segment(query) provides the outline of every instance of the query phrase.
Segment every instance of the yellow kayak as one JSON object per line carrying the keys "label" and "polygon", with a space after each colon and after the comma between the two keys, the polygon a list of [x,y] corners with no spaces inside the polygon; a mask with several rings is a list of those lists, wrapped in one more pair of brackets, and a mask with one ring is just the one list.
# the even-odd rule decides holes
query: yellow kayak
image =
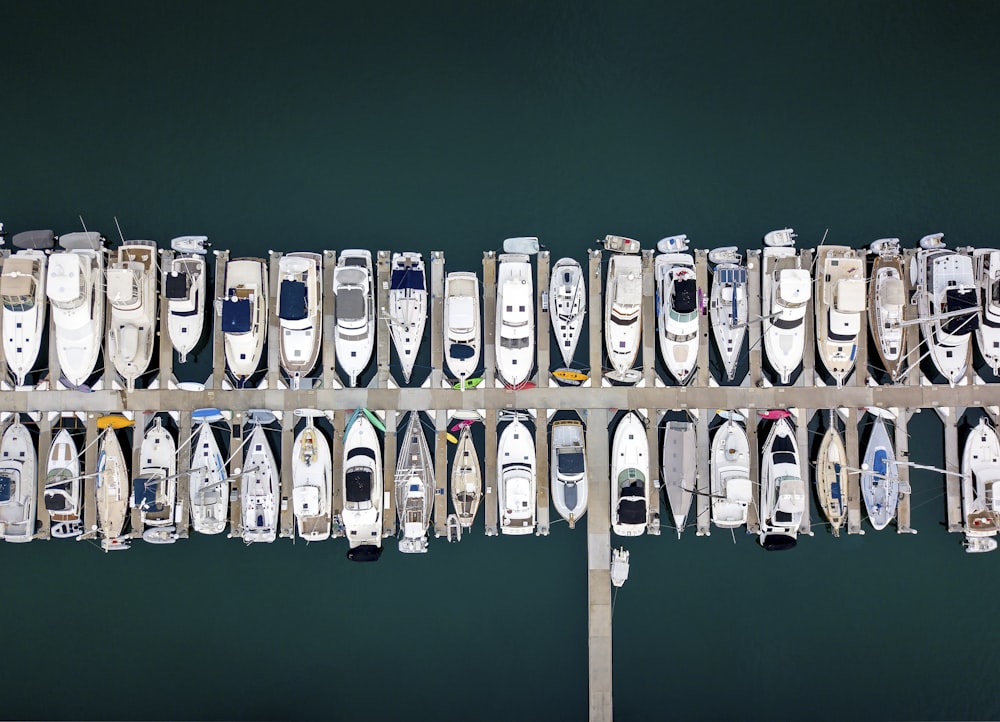
{"label": "yellow kayak", "polygon": [[561,368],[552,372],[553,377],[559,380],[570,384],[579,385],[586,381],[589,377],[586,373],[566,368]]}
{"label": "yellow kayak", "polygon": [[130,420],[123,416],[115,414],[113,415],[106,415],[98,417],[97,422],[97,427],[100,429],[108,429],[106,428],[119,429],[126,428],[134,425],[134,421]]}

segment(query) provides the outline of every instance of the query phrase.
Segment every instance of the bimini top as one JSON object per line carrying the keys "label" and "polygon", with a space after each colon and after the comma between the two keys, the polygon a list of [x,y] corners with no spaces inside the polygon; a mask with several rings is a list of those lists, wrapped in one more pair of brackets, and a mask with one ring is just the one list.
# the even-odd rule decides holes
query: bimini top
{"label": "bimini top", "polygon": [[15,234],[12,238],[12,244],[18,248],[28,250],[34,249],[45,250],[53,248],[55,236],[53,230],[38,230],[34,231],[26,231]]}
{"label": "bimini top", "polygon": [[365,319],[365,293],[361,290],[357,288],[341,288],[336,295],[336,309],[337,317],[346,321],[356,321]]}
{"label": "bimini top", "polygon": [[885,281],[882,288],[882,293],[885,303],[891,305],[903,305],[905,301],[905,295],[903,281],[897,278],[890,278]]}
{"label": "bimini top", "polygon": [[251,329],[251,303],[250,299],[226,298],[223,304],[222,325],[223,332],[230,333],[248,333]]}
{"label": "bimini top", "polygon": [[465,296],[452,298],[450,305],[449,312],[449,322],[452,327],[460,329],[469,329],[473,327],[475,321],[474,312],[475,303],[472,298]]}
{"label": "bimini top", "polygon": [[674,296],[673,303],[675,310],[679,313],[685,314],[693,312],[696,308],[697,302],[697,286],[695,278],[689,278],[678,281],[674,287]]}
{"label": "bimini top", "polygon": [[573,475],[578,475],[583,473],[585,469],[584,459],[584,455],[582,451],[571,451],[567,452],[560,452],[557,456],[557,467],[560,474]]}
{"label": "bimini top", "polygon": [[624,498],[620,500],[618,508],[618,519],[620,523],[627,524],[641,524],[646,522],[646,506],[644,498],[634,499],[626,499]]}
{"label": "bimini top", "polygon": [[293,280],[283,280],[280,286],[279,305],[280,312],[279,317],[283,320],[296,321],[304,319],[308,316],[307,297],[307,288],[304,282]]}
{"label": "bimini top", "polygon": [[853,279],[843,279],[837,282],[835,305],[837,311],[845,313],[860,313],[866,310],[866,282],[858,277]]}
{"label": "bimini top", "polygon": [[390,290],[425,290],[424,274],[414,269],[398,269],[392,271],[390,285]]}
{"label": "bimini top", "polygon": [[790,304],[803,303],[809,299],[811,294],[811,279],[808,271],[803,269],[786,269],[781,271],[779,276],[780,290],[780,297],[783,302]]}
{"label": "bimini top", "polygon": [[175,300],[184,299],[188,296],[189,280],[188,274],[172,272],[166,275],[165,280],[165,295],[168,300]]}

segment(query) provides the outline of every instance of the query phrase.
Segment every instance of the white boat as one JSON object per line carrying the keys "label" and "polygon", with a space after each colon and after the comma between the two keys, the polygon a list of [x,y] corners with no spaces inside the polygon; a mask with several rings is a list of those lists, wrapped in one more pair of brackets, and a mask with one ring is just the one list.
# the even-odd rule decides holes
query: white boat
{"label": "white boat", "polygon": [[427,530],[433,507],[435,483],[432,457],[425,436],[419,414],[416,410],[411,415],[403,437],[394,479],[396,507],[399,526],[402,536],[399,540],[399,551],[405,553],[423,553],[427,551]]}
{"label": "white boat", "polygon": [[979,302],[971,257],[943,247],[942,234],[934,234],[925,238],[911,263],[911,283],[916,290],[915,297],[921,333],[935,367],[950,384],[954,385],[965,375],[968,363],[972,335],[978,326],[979,316]]}
{"label": "white boat", "polygon": [[876,530],[883,530],[895,517],[899,496],[899,479],[894,450],[883,419],[876,417],[865,453],[860,484],[863,498],[870,521]]}
{"label": "white boat", "polygon": [[268,319],[268,275],[265,261],[258,258],[241,258],[227,261],[225,268],[225,296],[222,302],[222,326],[225,358],[228,370],[238,388],[243,388],[258,370],[267,333]]}
{"label": "white boat", "polygon": [[749,506],[752,501],[752,484],[750,478],[750,452],[748,438],[742,425],[732,417],[717,429],[713,438],[710,451],[711,459],[710,475],[711,481],[711,511],[713,523],[720,528],[736,528],[746,524]]}
{"label": "white boat", "polygon": [[847,455],[846,448],[839,432],[832,422],[822,439],[816,461],[815,475],[817,495],[820,507],[831,526],[833,536],[838,537],[847,519],[848,510],[847,505],[848,478]]}
{"label": "white boat", "polygon": [[460,432],[451,474],[451,487],[452,501],[456,516],[462,528],[470,528],[476,517],[482,496],[482,474],[478,455],[469,426],[464,426]]}
{"label": "white boat", "polygon": [[108,353],[116,370],[124,380],[127,390],[133,390],[138,377],[147,371],[150,364],[158,323],[157,314],[156,271],[157,251],[156,244],[150,241],[125,241],[113,254],[107,270],[106,287],[110,317],[108,341]]}
{"label": "white boat", "polygon": [[205,303],[207,281],[205,256],[206,252],[207,236],[183,236],[172,239],[171,247],[176,253],[163,270],[163,292],[167,305],[169,338],[173,348],[178,354],[178,360],[183,363],[201,340],[204,331]]}
{"label": "white boat", "polygon": [[527,254],[505,254],[500,256],[497,274],[496,323],[496,374],[505,386],[518,389],[531,378],[535,360],[535,337],[534,298],[531,267]]}
{"label": "white boat", "polygon": [[662,455],[662,482],[670,508],[678,538],[684,530],[697,484],[697,471],[696,464],[697,442],[694,422],[686,421],[668,421],[665,426]]}
{"label": "white boat", "polygon": [[572,365],[586,315],[587,299],[582,268],[576,260],[563,257],[556,262],[551,271],[549,297],[551,322],[563,363],[567,367]]}
{"label": "white boat", "polygon": [[539,239],[536,237],[512,237],[503,240],[503,253],[534,255],[538,253],[540,248]]}
{"label": "white boat", "polygon": [[343,444],[343,506],[341,517],[350,548],[347,558],[357,561],[377,561],[382,547],[383,480],[381,447],[375,428],[364,414],[358,414],[347,430]]}
{"label": "white boat", "polygon": [[588,480],[585,449],[585,437],[582,422],[575,420],[564,420],[553,423],[551,429],[551,488],[552,502],[560,516],[567,521],[571,529],[586,513],[588,501]]}
{"label": "white boat", "polygon": [[794,547],[807,502],[804,483],[801,477],[799,454],[793,429],[788,418],[780,418],[773,423],[764,445],[761,458],[759,514],[759,540],[762,547],[770,551],[782,550]]}
{"label": "white boat", "polygon": [[611,513],[612,529],[616,535],[629,537],[642,535],[646,532],[650,503],[649,463],[646,430],[644,424],[636,412],[629,412],[621,419],[614,433],[610,466],[611,496]]}
{"label": "white boat", "polygon": [[315,425],[311,417],[307,417],[307,424],[298,434],[293,443],[292,474],[292,500],[299,536],[307,541],[320,541],[330,538],[331,529],[332,456],[329,442]]}
{"label": "white boat", "polygon": [[536,456],[534,440],[531,432],[519,419],[515,419],[500,434],[497,450],[497,466],[498,499],[501,533],[511,535],[526,535],[534,532],[536,520]]}
{"label": "white boat", "polygon": [[615,255],[609,260],[605,306],[605,340],[609,361],[614,371],[607,374],[612,379],[634,383],[640,377],[633,370],[641,339],[642,260],[637,256]]}
{"label": "white boat", "polygon": [[641,249],[639,241],[619,235],[608,234],[603,240],[598,240],[597,243],[603,245],[605,250],[616,253],[634,255],[638,254]]}
{"label": "white boat", "polygon": [[995,429],[982,417],[977,425],[972,429],[965,443],[962,462],[962,504],[965,523],[966,551],[970,553],[992,552],[997,546],[998,521],[1000,517],[1000,444]]}
{"label": "white boat", "polygon": [[689,238],[684,234],[680,234],[662,238],[656,243],[656,248],[659,253],[664,254],[677,253],[687,251],[689,246]]}
{"label": "white boat", "polygon": [[409,383],[415,363],[423,338],[427,314],[427,295],[425,265],[421,254],[413,252],[392,253],[390,284],[388,294],[389,317],[388,319],[392,340],[399,357],[404,383]]}
{"label": "white boat", "polygon": [[35,530],[35,509],[37,474],[37,458],[34,445],[27,427],[15,420],[4,431],[0,441],[0,539],[10,542],[27,542],[32,540]]}
{"label": "white boat", "polygon": [[263,427],[255,423],[244,451],[244,463],[242,472],[240,493],[242,516],[242,538],[247,544],[257,542],[269,543],[276,539],[278,522],[278,470],[273,453]]}
{"label": "white boat", "polygon": [[44,504],[50,520],[50,535],[54,538],[75,538],[83,532],[82,521],[82,482],[79,452],[70,432],[66,429],[61,429],[54,438],[48,451],[46,476],[44,492]]}
{"label": "white boat", "polygon": [[[764,343],[767,358],[782,384],[789,384],[792,375],[802,361],[805,340],[805,317],[808,301],[811,295],[811,281],[809,271],[801,268],[800,259],[794,248],[788,245],[779,245],[766,247],[763,252],[762,297],[762,316]],[[787,239],[790,233],[789,228],[782,232],[781,240]]]}
{"label": "white boat", "polygon": [[0,299],[2,307],[3,350],[8,366],[17,386],[23,386],[38,357],[45,326],[46,293],[45,289],[47,257],[46,250],[52,248],[54,234],[50,231],[30,231],[14,235],[12,242],[19,250],[4,260],[0,280]]}
{"label": "white boat", "polygon": [[868,302],[869,324],[882,365],[894,382],[899,379],[906,354],[906,337],[901,325],[906,301],[903,274],[903,266],[898,239],[881,239],[871,243],[871,249],[876,255],[871,271]]}
{"label": "white boat", "polygon": [[823,245],[816,249],[816,279],[815,326],[819,357],[839,388],[854,368],[862,316],[866,309],[866,297],[865,262],[862,255],[847,246]]}
{"label": "white boat", "polygon": [[729,382],[734,379],[746,335],[748,314],[747,270],[736,247],[727,247],[713,250],[709,255],[709,260],[716,264],[713,273],[709,313],[715,341],[721,357]]}
{"label": "white boat", "polygon": [[211,423],[207,420],[201,420],[198,425],[197,434],[192,445],[190,467],[189,485],[192,525],[195,531],[202,534],[218,534],[225,530],[228,521],[230,488],[227,472],[219,447],[212,430]]}
{"label": "white boat", "polygon": [[139,508],[144,540],[154,543],[172,542],[177,539],[174,527],[177,481],[176,467],[177,447],[172,435],[162,425],[161,420],[157,417],[146,431],[140,446],[140,470],[133,483],[132,508]]}
{"label": "white boat", "polygon": [[657,329],[661,355],[668,370],[681,386],[692,380],[697,364],[699,337],[699,314],[698,291],[693,256],[688,253],[675,252],[658,255],[655,260],[654,270],[657,298]]}
{"label": "white boat", "polygon": [[471,377],[479,364],[481,341],[480,304],[479,282],[476,274],[471,272],[452,272],[445,277],[445,292],[443,317],[445,361],[451,373],[464,385],[465,380]]}
{"label": "white boat", "polygon": [[278,279],[277,313],[279,326],[279,360],[281,367],[288,376],[292,388],[299,388],[302,378],[306,377],[316,366],[321,345],[323,325],[322,318],[323,295],[322,280],[322,258],[319,254],[301,252],[282,255],[279,260]]}
{"label": "white boat", "polygon": [[108,551],[129,548],[129,538],[123,534],[129,503],[130,479],[123,452],[114,428],[108,427],[102,433],[100,448],[96,469],[96,485],[97,519],[102,549]]}
{"label": "white boat", "polygon": [[973,254],[976,279],[981,299],[981,319],[976,331],[977,344],[984,359],[995,375],[1000,375],[1000,250],[992,249],[976,249]]}
{"label": "white boat", "polygon": [[612,585],[617,588],[621,588],[628,579],[630,568],[630,553],[623,547],[612,550],[611,565],[611,577]]}
{"label": "white boat", "polygon": [[75,387],[83,385],[93,373],[101,351],[104,334],[104,238],[97,232],[63,234],[58,243],[66,252],[54,254],[49,258],[46,291],[50,304],[54,330],[54,342],[62,375]]}
{"label": "white boat", "polygon": [[348,386],[356,386],[358,377],[369,364],[373,351],[375,331],[375,319],[372,291],[373,287],[371,254],[368,250],[349,249],[339,253],[334,274],[333,291],[336,297],[336,308],[335,345],[336,359],[348,377]]}

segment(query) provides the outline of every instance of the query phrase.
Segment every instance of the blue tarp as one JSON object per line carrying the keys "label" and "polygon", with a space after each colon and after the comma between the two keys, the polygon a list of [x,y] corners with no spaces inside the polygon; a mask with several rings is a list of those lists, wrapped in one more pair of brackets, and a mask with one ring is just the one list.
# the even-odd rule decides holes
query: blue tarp
{"label": "blue tarp", "polygon": [[424,290],[425,286],[423,274],[415,270],[394,270],[391,275],[390,290]]}
{"label": "blue tarp", "polygon": [[306,318],[308,313],[307,304],[307,291],[305,283],[292,280],[286,280],[281,283],[279,301],[279,315],[281,319],[297,321]]}
{"label": "blue tarp", "polygon": [[222,323],[223,332],[232,333],[245,333],[251,331],[251,303],[249,299],[226,299],[223,304]]}
{"label": "blue tarp", "polygon": [[[883,476],[887,476],[887,463],[888,455],[885,449],[878,449],[874,455],[872,469],[875,474]],[[876,478],[876,482],[882,479]]]}
{"label": "blue tarp", "polygon": [[11,500],[13,485],[12,478],[8,475],[4,474],[0,476],[0,502],[7,502]]}
{"label": "blue tarp", "polygon": [[472,358],[475,354],[475,349],[469,345],[463,344],[451,344],[449,351],[450,356],[455,359],[465,359]]}
{"label": "blue tarp", "polygon": [[558,455],[558,469],[560,473],[574,475],[580,474],[584,472],[584,455],[582,451],[576,452],[563,452]]}
{"label": "blue tarp", "polygon": [[157,480],[148,478],[139,477],[135,479],[134,486],[134,506],[142,508],[150,508],[155,505],[157,484]]}

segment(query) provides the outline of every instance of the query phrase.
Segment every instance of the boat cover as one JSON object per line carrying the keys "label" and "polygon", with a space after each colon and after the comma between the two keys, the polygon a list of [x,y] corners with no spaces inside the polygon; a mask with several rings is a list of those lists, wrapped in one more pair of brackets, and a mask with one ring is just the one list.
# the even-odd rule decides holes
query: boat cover
{"label": "boat cover", "polygon": [[738,478],[728,480],[726,484],[726,496],[729,501],[747,504],[752,502],[752,484],[749,478]]}
{"label": "boat cover", "polygon": [[449,323],[452,328],[467,329],[473,327],[475,322],[474,313],[474,299],[465,296],[454,298],[449,305]]}
{"label": "boat cover", "polygon": [[801,269],[785,269],[779,273],[779,292],[781,300],[788,304],[802,303],[808,300],[811,294],[811,279],[808,271]]}
{"label": "boat cover", "polygon": [[44,250],[51,249],[54,244],[54,232],[51,230],[37,230],[17,233],[12,238],[12,244],[19,249],[33,249]]}
{"label": "boat cover", "polygon": [[873,458],[872,469],[874,474],[878,475],[875,479],[876,483],[882,480],[880,477],[888,476],[888,453],[883,447],[876,450]]}
{"label": "boat cover", "polygon": [[223,304],[222,323],[222,331],[228,333],[248,333],[251,329],[251,301],[248,299],[240,299],[226,298]]}
{"label": "boat cover", "polygon": [[804,482],[800,479],[786,477],[780,487],[776,508],[777,512],[785,512],[791,514],[803,512],[805,509],[805,491]]}
{"label": "boat cover", "polygon": [[107,296],[112,303],[119,306],[131,306],[139,302],[138,275],[129,267],[118,267],[107,270]]}
{"label": "boat cover", "polygon": [[646,504],[644,499],[620,499],[618,509],[618,517],[619,523],[628,524],[641,524],[646,522]]}
{"label": "boat cover", "polygon": [[464,344],[451,344],[449,348],[449,354],[451,358],[458,359],[465,359],[472,358],[476,353],[474,347]]}
{"label": "boat cover", "polygon": [[578,503],[579,492],[577,483],[572,482],[564,485],[564,493],[563,493],[565,505],[570,509],[575,509]]}
{"label": "boat cover", "polygon": [[886,279],[882,287],[882,295],[883,303],[890,305],[899,306],[904,304],[904,285],[901,279],[896,278]]}
{"label": "boat cover", "polygon": [[78,254],[57,254],[51,257],[49,265],[47,293],[50,299],[57,302],[66,303],[74,301],[80,296],[81,258]]}
{"label": "boat cover", "polygon": [[293,504],[295,514],[301,516],[313,516],[317,514],[319,510],[320,491],[318,486],[308,485],[310,486],[298,486],[293,489]]}
{"label": "boat cover", "polygon": [[557,459],[557,467],[560,474],[571,475],[578,475],[583,473],[585,468],[584,459],[584,455],[582,451],[558,452]]}
{"label": "boat cover", "polygon": [[347,554],[347,558],[352,561],[359,562],[377,562],[382,552],[382,548],[374,545],[361,545],[348,550]]}
{"label": "boat cover", "polygon": [[674,286],[674,296],[673,303],[675,310],[679,313],[690,313],[695,310],[697,302],[697,287],[695,278],[679,280]]}
{"label": "boat cover", "polygon": [[772,463],[777,464],[787,463],[790,464],[797,464],[793,440],[788,436],[781,434],[775,436],[772,445]]}
{"label": "boat cover", "polygon": [[860,313],[866,310],[866,282],[862,279],[843,279],[837,282],[835,304],[837,311],[844,313]]}
{"label": "boat cover", "polygon": [[425,290],[424,274],[415,269],[399,269],[392,271],[390,285],[390,290]]}
{"label": "boat cover", "polygon": [[52,512],[63,512],[69,505],[68,495],[63,488],[50,488],[45,489],[44,504],[46,510]]}
{"label": "boat cover", "polygon": [[75,232],[73,233],[63,234],[59,239],[59,245],[66,250],[100,250],[103,238],[99,232]]}
{"label": "boat cover", "polygon": [[0,473],[0,503],[5,503],[11,501],[14,485],[13,480],[9,473]]}
{"label": "boat cover", "polygon": [[175,272],[167,273],[165,280],[165,295],[167,299],[171,300],[186,299],[188,294],[188,275]]}
{"label": "boat cover", "polygon": [[307,299],[307,288],[304,282],[293,280],[283,280],[280,286],[279,299],[279,317],[283,320],[298,321],[306,318],[308,314]]}
{"label": "boat cover", "polygon": [[134,493],[133,506],[141,508],[153,509],[156,505],[156,494],[159,480],[155,478],[151,478],[137,477],[134,483]]}
{"label": "boat cover", "polygon": [[977,328],[979,324],[979,315],[971,311],[978,309],[978,296],[974,288],[954,288],[946,291],[946,304],[947,312],[953,312],[970,310],[969,313],[946,319],[943,323],[943,328],[946,333],[961,335],[969,333]]}
{"label": "boat cover", "polygon": [[336,313],[338,318],[348,321],[357,321],[365,318],[365,294],[360,288],[343,288],[337,293],[336,304]]}
{"label": "boat cover", "polygon": [[346,477],[346,493],[347,501],[353,503],[359,503],[371,500],[372,480],[372,473],[370,469],[366,468],[356,468],[348,470]]}
{"label": "boat cover", "polygon": [[14,256],[6,260],[3,269],[3,274],[0,278],[0,292],[5,296],[31,296],[34,292],[34,286],[35,260]]}

